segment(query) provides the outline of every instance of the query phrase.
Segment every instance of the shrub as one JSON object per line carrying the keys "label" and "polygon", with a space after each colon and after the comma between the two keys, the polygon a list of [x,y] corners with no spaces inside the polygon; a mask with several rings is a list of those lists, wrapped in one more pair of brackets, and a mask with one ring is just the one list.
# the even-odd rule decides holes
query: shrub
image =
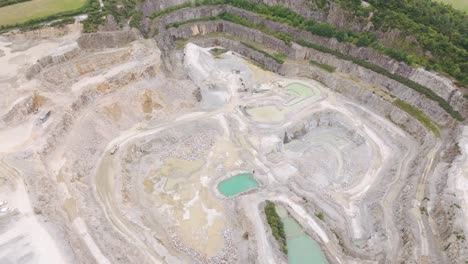
{"label": "shrub", "polygon": [[281,64],[285,63],[283,58],[287,57],[284,54],[276,53],[276,56],[272,55],[265,51],[249,43],[241,41],[241,43],[249,48],[261,53],[267,57],[268,57],[276,61],[277,63]]}
{"label": "shrub", "polygon": [[320,213],[315,214],[316,217],[323,221],[324,221],[324,216],[322,212],[318,212]]}
{"label": "shrub", "polygon": [[335,67],[325,64],[320,63],[313,60],[309,60],[309,63],[331,73],[333,73],[336,69]]}
{"label": "shrub", "polygon": [[73,24],[75,21],[76,20],[72,17],[69,17],[62,19],[58,21],[56,21],[50,24],[51,27],[63,27],[64,25]]}
{"label": "shrub", "polygon": [[139,28],[142,18],[143,14],[140,12],[136,12],[136,13],[132,15],[131,20],[130,18],[129,26],[135,28]]}
{"label": "shrub", "polygon": [[437,126],[438,125],[435,125],[431,119],[420,110],[413,106],[399,99],[398,99],[393,102],[394,106],[395,105],[416,119],[428,130],[432,132],[435,136],[440,137],[440,132]]}
{"label": "shrub", "polygon": [[15,4],[28,1],[32,1],[30,0],[0,0],[0,7],[2,7]]}
{"label": "shrub", "polygon": [[267,220],[268,223],[271,229],[273,237],[277,240],[280,245],[280,249],[286,254],[287,254],[286,239],[283,223],[276,211],[275,204],[270,201],[266,201],[266,205],[264,209]]}

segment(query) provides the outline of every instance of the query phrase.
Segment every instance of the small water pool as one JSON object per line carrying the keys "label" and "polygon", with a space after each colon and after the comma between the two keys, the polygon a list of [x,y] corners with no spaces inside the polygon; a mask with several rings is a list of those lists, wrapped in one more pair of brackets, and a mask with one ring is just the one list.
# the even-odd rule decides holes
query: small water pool
{"label": "small water pool", "polygon": [[287,105],[289,110],[294,110],[303,106],[307,104],[308,103],[318,100],[320,97],[320,90],[317,88],[312,86],[308,86],[300,83],[292,83],[286,86],[286,87],[288,94],[289,94],[295,97],[295,98],[290,101],[285,105]]}
{"label": "small water pool", "polygon": [[217,187],[221,194],[222,194],[227,197],[230,197],[246,191],[252,189],[256,188],[259,186],[258,182],[254,179],[251,173],[241,173],[243,174],[238,174],[223,181],[219,183]]}
{"label": "small water pool", "polygon": [[285,232],[287,239],[288,260],[288,264],[326,264],[327,262],[325,257],[323,253],[320,248],[319,244],[303,231],[302,228],[296,220],[292,216],[288,214],[287,210],[282,206],[277,205],[276,208],[278,214],[283,222]]}
{"label": "small water pool", "polygon": [[288,257],[288,264],[306,264],[310,263],[317,264],[326,264],[327,262],[323,254],[320,249],[319,245],[306,234],[300,234],[302,235],[295,236],[287,240]]}
{"label": "small water pool", "polygon": [[313,92],[308,86],[298,83],[292,83],[287,86],[286,86],[288,93],[297,97],[309,97],[315,94]]}

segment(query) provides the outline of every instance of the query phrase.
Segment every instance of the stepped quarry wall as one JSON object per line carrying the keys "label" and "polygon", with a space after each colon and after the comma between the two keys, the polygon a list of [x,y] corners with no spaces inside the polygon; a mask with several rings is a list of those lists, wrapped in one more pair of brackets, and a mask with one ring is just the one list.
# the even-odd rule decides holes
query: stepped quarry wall
{"label": "stepped quarry wall", "polygon": [[136,29],[131,29],[127,30],[115,31],[108,32],[90,33],[86,34],[82,34],[78,40],[78,45],[83,49],[96,49],[115,48],[120,47],[127,44],[140,38],[140,32]]}
{"label": "stepped quarry wall", "polygon": [[[337,71],[357,77],[360,81],[380,88],[387,92],[412,104],[420,109],[437,123],[443,126],[449,126],[453,124],[451,117],[435,102],[427,98],[423,95],[400,83],[351,62],[339,59],[333,55],[321,52],[316,50],[295,45],[288,46],[283,41],[253,29],[248,28],[226,21],[207,21],[188,24],[183,25],[177,28],[170,28],[158,38],[161,45],[167,47],[162,50],[175,48],[174,39],[187,39],[199,35],[206,35],[210,33],[224,33],[239,39],[258,43],[276,52],[280,52],[295,60],[306,60],[311,59],[336,67]],[[211,40],[207,42],[199,41],[197,43],[205,47],[215,43],[224,44],[243,55],[262,63],[268,69],[279,73],[283,72],[280,65],[270,58],[265,58],[265,56],[259,52],[253,51],[242,45],[235,45],[232,41],[220,41],[218,38],[218,42]],[[362,89],[357,86],[356,89]]]}
{"label": "stepped quarry wall", "polygon": [[[421,68],[414,68],[402,62],[396,61],[369,48],[361,47],[357,47],[349,43],[343,43],[338,41],[334,38],[327,38],[315,35],[308,32],[290,27],[281,23],[269,20],[262,17],[255,13],[227,5],[220,5],[216,6],[205,6],[181,9],[168,14],[156,19],[152,26],[158,28],[159,32],[163,31],[166,24],[197,18],[215,16],[224,11],[239,15],[254,23],[263,25],[274,32],[282,32],[292,36],[295,39],[302,39],[340,52],[364,60],[381,67],[392,73],[411,80],[430,89],[449,103],[453,108],[461,113],[464,117],[468,117],[468,103],[458,88],[453,84],[452,80],[437,73],[427,71]],[[279,52],[287,54],[284,50]],[[258,39],[252,40],[257,42]]]}

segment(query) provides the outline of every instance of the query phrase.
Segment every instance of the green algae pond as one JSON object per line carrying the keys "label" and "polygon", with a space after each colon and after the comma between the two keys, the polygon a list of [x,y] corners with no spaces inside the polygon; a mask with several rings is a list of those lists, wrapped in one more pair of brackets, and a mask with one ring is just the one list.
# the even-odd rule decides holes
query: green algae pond
{"label": "green algae pond", "polygon": [[274,103],[268,105],[254,106],[246,109],[247,114],[251,116],[255,121],[262,122],[266,122],[275,123],[283,121],[288,113],[298,110],[306,105],[316,101],[320,99],[321,95],[320,89],[316,87],[307,85],[300,83],[291,83],[286,86],[286,90],[290,97],[293,97],[283,105],[287,107],[282,107],[278,108]]}
{"label": "green algae pond", "polygon": [[288,214],[287,210],[282,206],[277,205],[276,208],[278,215],[280,216],[283,223],[285,232],[287,239],[287,244],[286,244],[288,252],[287,256],[288,260],[288,264],[324,264],[328,263],[323,253],[320,248],[319,244],[303,231],[302,227],[299,224],[292,216]]}
{"label": "green algae pond", "polygon": [[289,94],[293,95],[297,97],[303,97],[301,98],[313,96],[314,94],[314,93],[311,89],[311,88],[303,84],[299,83],[292,83],[288,85],[287,84],[286,88]]}
{"label": "green algae pond", "polygon": [[241,173],[224,180],[218,184],[218,191],[226,197],[230,197],[246,191],[252,189],[257,188],[259,185],[257,181],[253,177],[251,173]]}
{"label": "green algae pond", "polygon": [[319,89],[315,87],[308,86],[301,83],[292,83],[286,86],[286,87],[288,94],[289,94],[295,97],[295,98],[288,102],[286,105],[292,110],[302,106],[307,103],[309,103],[305,101],[315,101],[319,99],[321,94]]}

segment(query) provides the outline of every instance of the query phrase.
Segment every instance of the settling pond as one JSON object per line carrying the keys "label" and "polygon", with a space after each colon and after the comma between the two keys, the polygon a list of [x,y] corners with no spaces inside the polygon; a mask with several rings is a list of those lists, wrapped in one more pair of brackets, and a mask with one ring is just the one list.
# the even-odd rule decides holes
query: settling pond
{"label": "settling pond", "polygon": [[284,105],[285,107],[278,108],[277,106],[273,104],[257,106],[252,107],[245,110],[255,121],[260,122],[270,122],[275,123],[283,121],[286,115],[292,111],[296,111],[300,109],[306,105],[319,100],[321,95],[320,90],[316,87],[312,86],[308,86],[304,84],[300,83],[291,83],[286,86],[287,93],[291,96],[291,99]]}
{"label": "settling pond", "polygon": [[257,188],[259,185],[257,181],[253,178],[251,173],[241,173],[243,174],[238,174],[223,181],[219,183],[217,187],[221,194],[222,194],[227,197],[230,197],[246,191],[252,189]]}
{"label": "settling pond", "polygon": [[282,221],[283,221],[285,233],[287,238],[288,264],[325,264],[327,263],[326,259],[319,246],[317,242],[315,241],[303,231],[301,227],[298,223],[293,217],[289,215],[287,211],[284,207],[276,205],[276,210]]}

